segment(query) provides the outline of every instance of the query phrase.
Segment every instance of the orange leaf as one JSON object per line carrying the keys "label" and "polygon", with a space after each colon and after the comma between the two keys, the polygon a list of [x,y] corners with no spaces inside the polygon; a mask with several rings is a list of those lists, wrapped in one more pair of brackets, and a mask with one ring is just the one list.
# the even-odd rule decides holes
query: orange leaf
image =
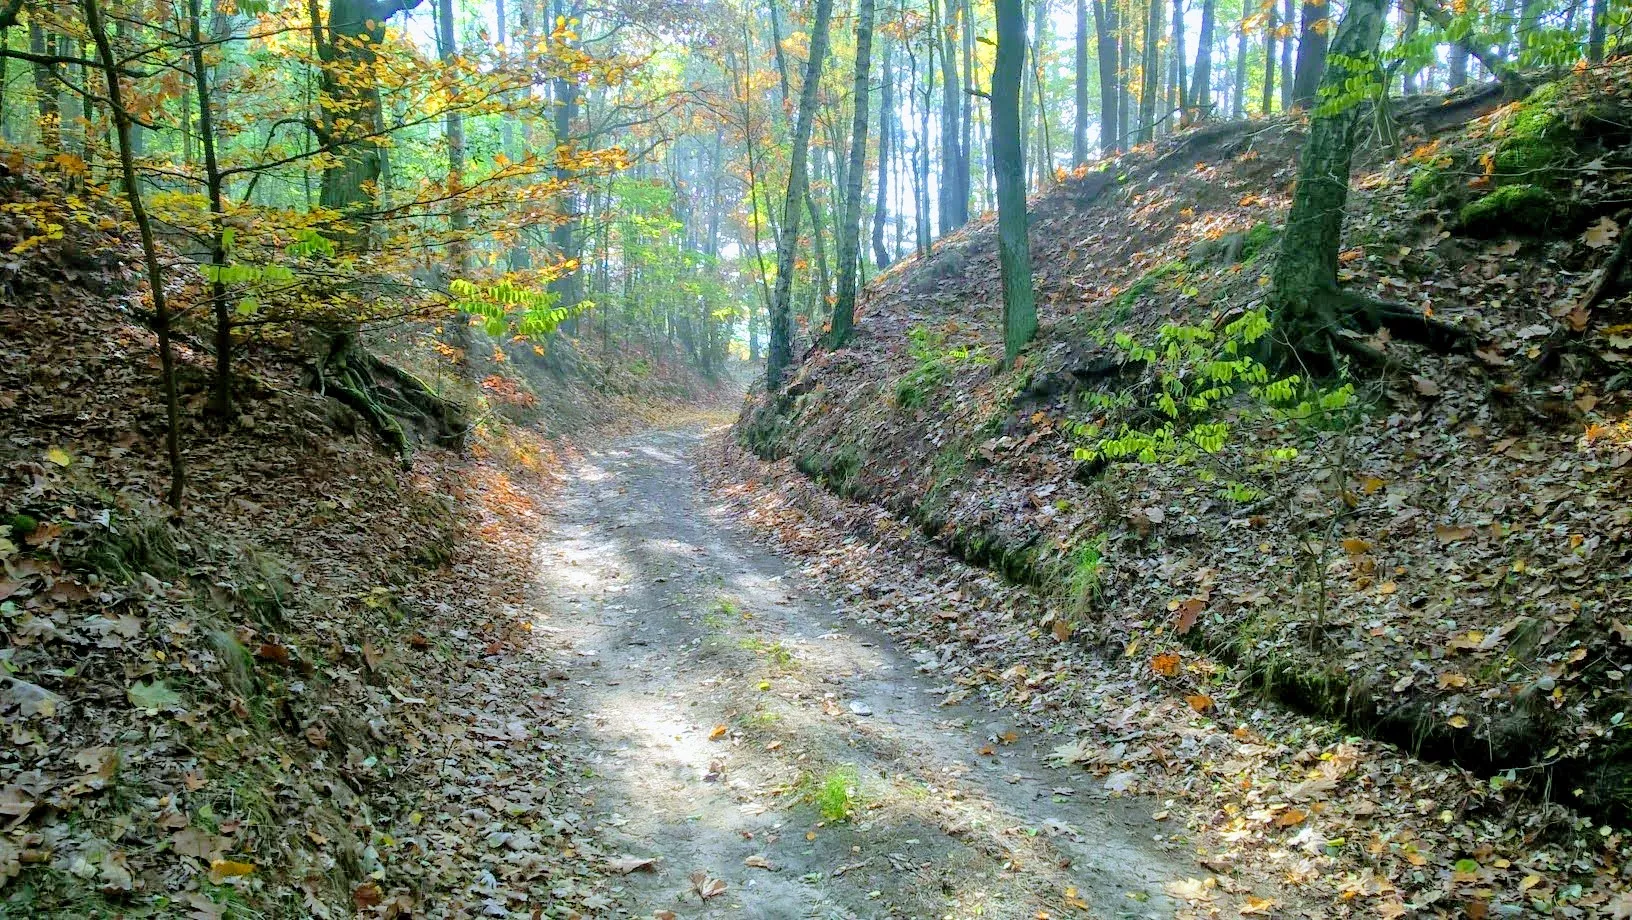
{"label": "orange leaf", "polygon": [[718,724],[713,728],[709,734],[709,740],[714,741],[723,738],[729,730],[725,724]]}
{"label": "orange leaf", "polygon": [[1278,827],[1284,828],[1293,826],[1303,823],[1307,817],[1307,813],[1300,809],[1289,809],[1276,816],[1273,823]]}
{"label": "orange leaf", "polygon": [[1175,676],[1178,672],[1181,659],[1178,654],[1168,652],[1153,656],[1151,660],[1151,666],[1154,672],[1162,676]]}
{"label": "orange leaf", "polygon": [[1186,701],[1193,710],[1199,713],[1205,713],[1214,707],[1214,701],[1210,696],[1203,694],[1185,696]]}

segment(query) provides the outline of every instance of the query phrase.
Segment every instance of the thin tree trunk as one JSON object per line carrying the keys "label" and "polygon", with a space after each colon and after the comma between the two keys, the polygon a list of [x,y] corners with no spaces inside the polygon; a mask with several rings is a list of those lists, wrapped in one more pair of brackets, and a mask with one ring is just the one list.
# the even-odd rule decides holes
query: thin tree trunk
{"label": "thin tree trunk", "polygon": [[783,222],[779,232],[777,276],[771,316],[771,336],[766,375],[767,391],[775,391],[780,387],[792,361],[792,283],[800,220],[800,203],[806,189],[808,148],[818,93],[821,70],[826,53],[832,0],[815,0],[815,12],[808,60],[792,142],[790,173],[783,206]]}
{"label": "thin tree trunk", "polygon": [[[36,61],[31,65],[38,113],[38,136],[40,144],[48,150],[58,151],[62,149],[59,99],[56,90],[55,65]],[[29,30],[30,53],[42,56],[50,54],[50,38],[34,17],[30,17]]]}
{"label": "thin tree trunk", "polygon": [[872,246],[875,265],[882,272],[892,261],[885,243],[885,232],[889,209],[889,181],[892,143],[896,143],[892,126],[892,118],[895,102],[893,86],[894,80],[892,68],[892,43],[887,36],[883,42],[881,68],[881,102],[879,119],[878,163],[875,204],[872,227]]}
{"label": "thin tree trunk", "polygon": [[1294,58],[1295,43],[1293,38],[1297,25],[1295,0],[1283,0],[1281,24],[1286,33],[1281,39],[1280,66],[1280,102],[1282,111],[1289,111],[1293,106]]}
{"label": "thin tree trunk", "polygon": [[210,263],[214,270],[209,284],[211,310],[215,324],[214,347],[216,364],[210,411],[220,419],[230,418],[233,406],[231,367],[232,343],[232,311],[228,303],[227,288],[219,273],[227,262],[227,243],[221,171],[218,164],[214,130],[213,96],[210,70],[205,66],[200,0],[188,0],[188,23],[191,41],[190,60],[198,104],[199,126],[204,158],[207,197],[211,216]]}
{"label": "thin tree trunk", "polygon": [[[1401,44],[1409,43],[1415,36],[1419,27],[1420,9],[1415,0],[1401,0]],[[1404,93],[1408,95],[1414,94],[1418,91],[1417,80],[1418,71],[1413,68],[1405,68],[1402,73],[1402,88]]]}
{"label": "thin tree trunk", "polygon": [[1144,49],[1139,114],[1138,143],[1147,144],[1154,140],[1157,109],[1157,97],[1161,87],[1159,50],[1164,26],[1164,3],[1160,0],[1149,0]]}
{"label": "thin tree trunk", "polygon": [[[1299,163],[1299,174],[1283,239],[1272,271],[1271,290],[1277,317],[1297,348],[1308,349],[1310,342],[1333,336],[1346,324],[1346,312],[1338,291],[1338,263],[1356,129],[1362,118],[1361,106],[1351,105],[1313,117]],[[1336,89],[1358,73],[1350,71],[1350,61],[1367,62],[1376,52],[1384,24],[1388,0],[1352,0],[1333,41],[1334,64],[1324,76],[1325,84]]]}
{"label": "thin tree trunk", "polygon": [[1277,65],[1276,54],[1277,32],[1279,28],[1279,14],[1272,0],[1269,5],[1265,28],[1265,61],[1264,78],[1261,102],[1261,111],[1264,116],[1271,115],[1274,106]]}
{"label": "thin tree trunk", "polygon": [[853,95],[853,115],[843,221],[840,231],[838,292],[832,321],[830,342],[835,347],[847,341],[853,329],[856,296],[863,183],[868,125],[870,60],[875,0],[858,0]]}
{"label": "thin tree trunk", "polygon": [[1073,166],[1080,167],[1086,163],[1088,156],[1088,32],[1089,28],[1087,0],[1077,0],[1074,57],[1074,96],[1075,116],[1073,128]]}
{"label": "thin tree trunk", "polygon": [[166,500],[178,514],[182,509],[186,480],[184,463],[180,450],[180,409],[171,338],[171,314],[165,297],[164,272],[156,247],[152,226],[145,207],[135,168],[131,142],[132,117],[124,105],[118,63],[110,46],[96,0],[81,0],[86,26],[96,47],[106,86],[109,107],[114,119],[123,185],[140,238],[153,306],[153,325],[158,341],[167,419],[166,444],[172,479]]}
{"label": "thin tree trunk", "polygon": [[1589,34],[1587,55],[1590,62],[1599,63],[1604,60],[1607,37],[1607,28],[1609,15],[1608,0],[1593,0],[1591,7],[1591,22],[1589,28]]}
{"label": "thin tree trunk", "polygon": [[1178,111],[1180,119],[1189,110],[1185,43],[1184,0],[1173,0],[1172,46],[1169,51],[1170,62],[1169,77],[1170,92],[1167,110],[1168,116],[1164,120],[1169,133],[1176,128],[1171,113]]}
{"label": "thin tree trunk", "polygon": [[1244,20],[1237,29],[1237,47],[1231,115],[1232,119],[1239,120],[1245,116],[1245,99],[1247,94],[1248,72],[1248,56],[1249,40]]}
{"label": "thin tree trunk", "polygon": [[941,155],[941,183],[944,188],[940,227],[943,236],[963,226],[968,219],[968,192],[960,175],[962,154],[959,148],[962,134],[960,124],[960,106],[957,67],[953,41],[949,32],[956,14],[956,7],[953,0],[944,0],[945,17],[940,26],[939,34],[942,88]]}
{"label": "thin tree trunk", "polygon": [[997,46],[991,93],[993,146],[997,164],[1000,273],[1003,293],[1003,322],[1006,361],[1012,363],[1035,335],[1037,322],[1030,263],[1024,157],[1019,102],[1026,51],[1024,16],[1020,0],[996,0]]}
{"label": "thin tree trunk", "polygon": [[1307,109],[1314,103],[1325,68],[1330,24],[1322,25],[1327,19],[1329,8],[1325,0],[1306,0],[1303,4],[1296,67],[1293,84],[1292,103],[1294,107]]}
{"label": "thin tree trunk", "polygon": [[1120,103],[1118,49],[1116,29],[1114,0],[1091,0],[1094,14],[1100,85],[1100,146],[1102,154],[1108,156],[1120,151],[1124,134],[1120,133],[1123,121]]}
{"label": "thin tree trunk", "polygon": [[[465,152],[464,119],[457,99],[450,98],[444,120],[447,145],[447,190],[449,205],[451,239],[448,246],[449,259],[455,272],[462,276],[470,274],[468,238],[470,223],[462,195]],[[456,94],[458,52],[454,16],[454,0],[438,0],[437,8],[439,57],[445,69],[444,78],[449,82],[448,91],[451,98]]]}
{"label": "thin tree trunk", "polygon": [[[1211,117],[1211,93],[1213,38],[1215,11],[1215,0],[1203,0],[1202,11],[1195,61],[1188,101],[1192,123]],[[1244,49],[1244,38],[1241,45]]]}

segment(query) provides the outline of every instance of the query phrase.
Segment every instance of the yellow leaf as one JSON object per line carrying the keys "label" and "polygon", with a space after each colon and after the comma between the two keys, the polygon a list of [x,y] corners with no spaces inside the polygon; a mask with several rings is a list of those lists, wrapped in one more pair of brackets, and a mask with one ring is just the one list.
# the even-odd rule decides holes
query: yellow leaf
{"label": "yellow leaf", "polygon": [[1368,552],[1372,549],[1372,544],[1368,541],[1358,538],[1347,538],[1342,541],[1342,547],[1346,553],[1352,556],[1358,556]]}
{"label": "yellow leaf", "polygon": [[46,460],[60,467],[68,467],[72,462],[72,456],[60,447],[53,447],[48,450],[45,455]]}
{"label": "yellow leaf", "polygon": [[1450,726],[1460,729],[1465,728],[1470,724],[1468,719],[1460,714],[1451,716],[1447,721]]}
{"label": "yellow leaf", "polygon": [[211,861],[209,872],[209,878],[213,884],[222,884],[227,878],[247,876],[255,871],[254,865],[250,863],[224,859],[216,859]]}
{"label": "yellow leaf", "polygon": [[721,739],[727,734],[728,730],[727,726],[723,723],[715,726],[709,734],[709,740],[713,741]]}
{"label": "yellow leaf", "polygon": [[1257,897],[1249,895],[1239,912],[1243,916],[1269,916],[1276,903],[1273,899]]}

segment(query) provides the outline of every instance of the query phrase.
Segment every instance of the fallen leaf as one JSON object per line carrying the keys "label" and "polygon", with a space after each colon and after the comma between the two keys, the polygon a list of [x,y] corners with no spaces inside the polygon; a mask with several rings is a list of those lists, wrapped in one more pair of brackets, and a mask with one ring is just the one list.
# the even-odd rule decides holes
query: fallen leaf
{"label": "fallen leaf", "polygon": [[724,893],[727,888],[726,882],[720,879],[710,877],[705,870],[696,870],[689,876],[694,890],[703,901]]}
{"label": "fallen leaf", "polygon": [[744,865],[750,867],[770,870],[772,868],[768,859],[762,855],[756,854],[745,857]]}
{"label": "fallen leaf", "polygon": [[209,880],[215,884],[222,884],[227,878],[242,877],[252,874],[255,870],[254,865],[250,863],[226,859],[216,859],[211,861],[209,871]]}
{"label": "fallen leaf", "polygon": [[655,864],[655,858],[645,858],[628,855],[621,855],[607,860],[608,869],[619,874],[626,875],[639,870],[652,870]]}
{"label": "fallen leaf", "polygon": [[1151,662],[1152,670],[1159,675],[1168,677],[1175,676],[1178,672],[1181,659],[1178,654],[1167,652],[1152,657]]}
{"label": "fallen leaf", "polygon": [[1603,216],[1580,236],[1582,243],[1590,248],[1598,249],[1607,247],[1614,242],[1620,231],[1619,225],[1608,216]]}
{"label": "fallen leaf", "polygon": [[725,737],[728,732],[728,726],[722,723],[715,726],[710,732],[708,737],[710,741],[715,741]]}
{"label": "fallen leaf", "polygon": [[1295,826],[1304,822],[1308,817],[1307,812],[1301,809],[1289,809],[1276,815],[1273,821],[1274,825],[1282,828]]}
{"label": "fallen leaf", "polygon": [[1214,707],[1214,701],[1210,696],[1203,694],[1185,696],[1187,704],[1194,710],[1199,713],[1204,713],[1210,710]]}

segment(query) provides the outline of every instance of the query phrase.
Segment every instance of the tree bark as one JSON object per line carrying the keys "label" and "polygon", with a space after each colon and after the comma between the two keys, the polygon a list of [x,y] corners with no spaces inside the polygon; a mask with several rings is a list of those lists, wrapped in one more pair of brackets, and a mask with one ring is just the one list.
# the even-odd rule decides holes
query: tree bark
{"label": "tree bark", "polygon": [[1121,107],[1122,96],[1119,85],[1119,53],[1116,29],[1114,0],[1092,0],[1095,23],[1101,102],[1100,146],[1102,153],[1108,156],[1120,151],[1124,136],[1122,132],[1125,120]]}
{"label": "tree bark", "polygon": [[448,255],[454,271],[461,276],[468,275],[470,270],[468,239],[470,223],[462,196],[465,153],[464,119],[458,103],[454,98],[458,50],[454,17],[455,7],[454,0],[437,0],[437,17],[439,56],[449,83],[449,106],[444,118],[447,147],[447,192],[449,196],[450,234]]}
{"label": "tree bark", "polygon": [[1325,0],[1305,0],[1302,7],[1301,32],[1298,45],[1296,68],[1294,74],[1291,106],[1306,109],[1311,107],[1317,95],[1325,68],[1329,39],[1330,25],[1321,25],[1327,20],[1328,6]]}
{"label": "tree bark", "polygon": [[1279,14],[1272,0],[1268,8],[1265,29],[1265,61],[1264,78],[1261,102],[1261,113],[1266,117],[1272,113],[1275,97],[1276,71],[1276,53],[1277,33],[1279,26]]}
{"label": "tree bark", "polygon": [[1144,46],[1137,143],[1144,144],[1154,141],[1157,106],[1157,96],[1161,89],[1159,52],[1165,20],[1164,14],[1165,10],[1163,0],[1149,0]]}
{"label": "tree bark", "polygon": [[1203,0],[1202,13],[1194,67],[1188,101],[1192,123],[1211,117],[1211,92],[1213,37],[1215,14],[1215,0]]}
{"label": "tree bark", "polygon": [[1074,89],[1073,166],[1083,166],[1088,157],[1088,105],[1089,101],[1088,78],[1088,0],[1076,0],[1076,22],[1074,52]]}
{"label": "tree bark", "polygon": [[835,348],[845,343],[852,333],[856,298],[863,183],[868,126],[870,62],[875,0],[858,0],[853,93],[853,113],[843,217],[840,233],[838,259],[838,289],[831,327],[830,345]]}
{"label": "tree bark", "polygon": [[939,31],[942,89],[941,148],[941,182],[943,189],[940,228],[943,236],[963,226],[968,221],[968,190],[966,186],[966,169],[962,165],[959,80],[953,41],[950,33],[956,14],[955,0],[944,0],[944,17]]}
{"label": "tree bark", "polygon": [[1239,120],[1245,116],[1245,101],[1248,83],[1248,57],[1249,39],[1244,20],[1237,28],[1237,51],[1235,64],[1234,85],[1231,114],[1232,119]]}
{"label": "tree bark", "polygon": [[1281,27],[1287,31],[1281,41],[1280,64],[1280,102],[1282,111],[1289,111],[1292,107],[1294,72],[1294,45],[1293,34],[1297,26],[1295,0],[1283,0],[1281,19]]}
{"label": "tree bark", "polygon": [[778,267],[770,320],[770,336],[766,376],[767,391],[778,390],[792,362],[792,279],[800,222],[800,207],[807,182],[807,156],[822,69],[828,42],[828,27],[832,9],[832,0],[816,0],[810,48],[792,142],[790,173],[783,206],[783,220],[778,239]]}
{"label": "tree bark", "polygon": [[997,46],[991,92],[992,128],[998,190],[1000,272],[1003,292],[1003,322],[1006,361],[1012,362],[1035,335],[1037,324],[1030,260],[1023,143],[1018,104],[1026,55],[1025,20],[1020,0],[996,0]]}
{"label": "tree bark", "polygon": [[[1309,133],[1300,158],[1298,179],[1282,242],[1271,275],[1271,299],[1277,320],[1296,350],[1319,352],[1330,349],[1340,329],[1348,325],[1356,307],[1341,295],[1338,285],[1339,255],[1356,129],[1362,117],[1362,107],[1352,104],[1335,111],[1318,114],[1311,119]],[[1331,47],[1337,62],[1324,74],[1324,84],[1335,89],[1356,73],[1349,71],[1348,62],[1367,59],[1376,53],[1384,25],[1388,0],[1352,0]]]}
{"label": "tree bark", "polygon": [[1608,0],[1592,0],[1587,55],[1590,62],[1599,63],[1604,60],[1607,37],[1607,28],[1609,15]]}
{"label": "tree bark", "polygon": [[879,118],[878,164],[875,203],[872,227],[872,246],[875,265],[880,273],[893,261],[885,242],[885,233],[889,210],[889,182],[892,144],[898,143],[892,123],[892,117],[895,104],[892,68],[892,42],[886,37],[883,43],[881,66],[881,102]]}

